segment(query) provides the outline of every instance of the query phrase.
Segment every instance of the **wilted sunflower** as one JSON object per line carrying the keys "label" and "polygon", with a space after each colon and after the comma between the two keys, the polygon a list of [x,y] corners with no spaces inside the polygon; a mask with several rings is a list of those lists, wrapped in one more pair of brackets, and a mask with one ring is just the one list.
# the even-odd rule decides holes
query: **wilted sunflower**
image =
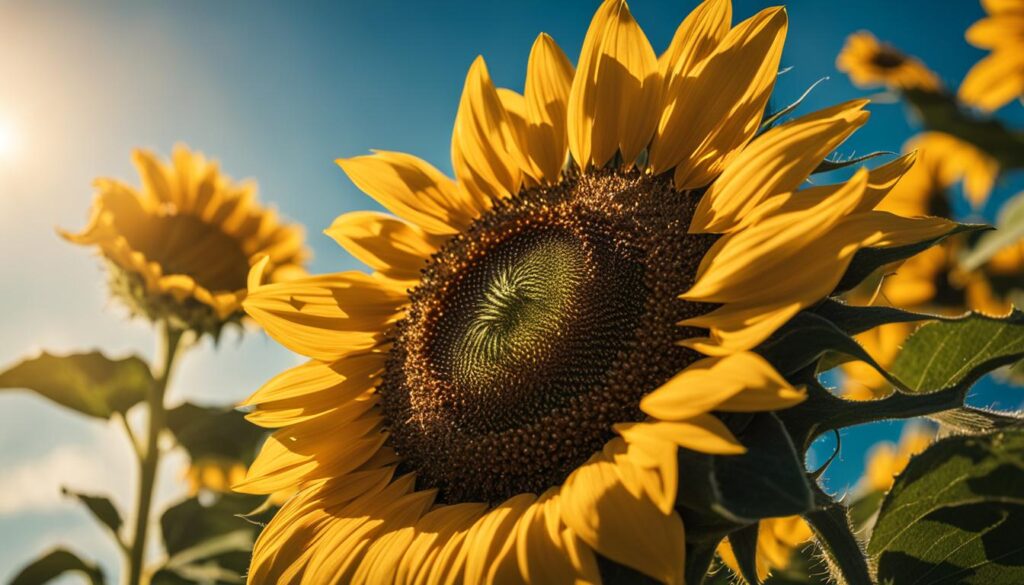
{"label": "wilted sunflower", "polygon": [[79,234],[60,232],[68,241],[87,246],[97,246],[109,265],[112,291],[126,302],[130,309],[155,321],[167,319],[177,328],[216,333],[225,322],[241,317],[241,300],[246,296],[246,275],[257,258],[270,257],[266,272],[267,279],[276,280],[305,274],[301,266],[307,255],[302,243],[302,231],[296,226],[281,223],[273,211],[260,206],[255,199],[255,184],[233,182],[219,171],[217,164],[179,144],[168,165],[146,150],[133,151],[133,161],[143,182],[139,190],[114,179],[96,179],[97,192],[88,226]]}
{"label": "wilted sunflower", "polygon": [[910,90],[936,91],[941,88],[941,83],[936,75],[923,63],[918,59],[907,55],[888,43],[882,43],[869,31],[860,31],[849,36],[836,61],[836,68],[848,74],[855,85],[864,88],[883,86],[893,89]]}
{"label": "wilted sunflower", "polygon": [[990,50],[990,54],[972,67],[959,87],[959,98],[963,101],[985,111],[994,111],[1014,99],[1024,97],[1024,0],[982,0],[982,4],[989,16],[973,24],[966,32],[967,41],[977,47]]}
{"label": "wilted sunflower", "polygon": [[251,583],[532,582],[599,582],[598,558],[604,557],[669,584],[683,581],[684,528],[675,509],[678,446],[722,455],[743,451],[730,430],[713,412],[772,410],[793,405],[804,397],[752,349],[802,309],[822,300],[835,288],[857,249],[901,245],[946,234],[953,225],[942,219],[908,219],[873,209],[911,163],[908,156],[841,184],[799,189],[821,160],[868,119],[864,100],[846,103],[764,130],[761,119],[775,80],[787,25],[785,10],[771,7],[734,27],[728,0],[708,0],[689,14],[659,59],[622,0],[606,0],[590,24],[576,70],[549,36],[538,37],[528,60],[524,95],[494,87],[481,57],[469,69],[451,140],[455,181],[418,158],[389,151],[338,161],[353,182],[395,215],[361,212],[340,216],[327,232],[375,273],[348,272],[264,285],[261,264],[253,268],[245,309],[280,343],[312,360],[270,381],[250,398],[251,420],[275,431],[238,488],[256,494],[302,485],[259,536],[248,578]]}

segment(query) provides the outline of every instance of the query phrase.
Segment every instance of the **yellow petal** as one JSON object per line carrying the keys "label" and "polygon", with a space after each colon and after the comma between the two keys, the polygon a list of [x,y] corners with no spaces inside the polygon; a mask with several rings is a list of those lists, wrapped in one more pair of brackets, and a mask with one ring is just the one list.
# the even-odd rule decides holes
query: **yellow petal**
{"label": "yellow petal", "polygon": [[802,302],[787,302],[783,301],[767,305],[729,305],[702,317],[686,320],[680,324],[709,329],[709,337],[685,339],[680,344],[710,356],[725,356],[737,352],[750,350],[766,339],[787,322],[803,308]]}
{"label": "yellow petal", "polygon": [[325,232],[330,237],[355,257],[374,270],[392,278],[403,280],[417,280],[428,259],[437,249],[438,242],[416,226],[385,214],[367,211],[356,211],[339,216]]}
{"label": "yellow petal", "polygon": [[987,112],[996,110],[1015,98],[1024,95],[1024,53],[1018,49],[1000,48],[974,65],[962,82],[959,89],[959,99],[964,102]]}
{"label": "yellow petal", "polygon": [[630,166],[649,142],[657,122],[660,87],[657,58],[648,40],[632,16],[624,0],[605,0],[595,14],[584,41],[577,70],[569,96],[568,134],[570,151],[581,168],[602,167],[620,150],[625,165]]}
{"label": "yellow petal", "polygon": [[780,8],[769,8],[737,25],[725,37],[714,54],[703,61],[684,77],[670,80],[671,91],[664,96],[665,109],[658,126],[657,138],[651,152],[655,173],[675,167],[675,186],[681,190],[706,186],[725,168],[732,157],[753,137],[759,126],[775,81],[787,28],[786,12]]}
{"label": "yellow petal", "polygon": [[731,0],[705,0],[692,11],[678,27],[667,50],[659,58],[659,69],[664,81],[666,92],[671,95],[676,84],[688,75],[703,60],[714,53],[731,28],[732,9]]}
{"label": "yellow petal", "polygon": [[[646,497],[637,497],[629,491],[623,481],[618,467],[627,463],[610,461],[606,454],[600,454],[574,471],[564,483],[561,492],[562,518],[567,526],[598,553],[618,563],[628,566],[665,583],[683,583],[683,555],[678,554],[685,545],[682,519],[673,511],[669,514],[663,513],[654,501]],[[618,438],[609,443],[621,442]]]}
{"label": "yellow petal", "polygon": [[521,169],[525,160],[518,146],[515,129],[492,82],[483,58],[478,56],[469,69],[455,121],[451,147],[451,154],[454,171],[460,182],[473,197],[478,207],[488,209],[492,201],[518,193],[522,179]]}
{"label": "yellow petal", "polygon": [[723,455],[744,453],[746,449],[723,423],[712,414],[700,414],[679,422],[622,423],[615,425],[616,429],[628,442],[645,435],[666,441],[677,446],[700,452]]}
{"label": "yellow petal", "polygon": [[471,528],[463,546],[467,552],[465,579],[466,583],[485,583],[488,572],[515,528],[517,523],[529,506],[537,498],[532,494],[520,494],[509,499],[486,514]]}
{"label": "yellow petal", "polygon": [[550,36],[541,33],[534,43],[529,57],[524,91],[528,129],[528,148],[526,154],[530,160],[532,177],[542,183],[552,184],[558,181],[568,153],[568,142],[566,122],[569,94],[574,74],[574,68],[560,48]]}
{"label": "yellow petal", "polygon": [[[262,326],[271,337],[292,351],[323,361],[333,361],[346,355],[368,349],[378,344],[388,326],[399,318],[401,309],[408,301],[407,292],[388,281],[358,272],[346,272],[258,286],[251,289],[243,305],[247,313]],[[252,269],[255,274],[259,269],[258,265]],[[252,279],[259,282],[258,276]]]}
{"label": "yellow petal", "polygon": [[707,232],[724,233],[736,229],[751,211],[772,196],[796,190],[825,157],[867,120],[869,114],[862,110],[868,100],[854,100],[800,118],[769,130],[750,143],[729,165],[703,196],[691,222],[691,232]]}
{"label": "yellow petal", "polygon": [[410,155],[395,152],[377,151],[372,155],[353,157],[336,161],[356,186],[392,213],[418,226],[430,234],[449,235],[460,232],[486,209],[460,190],[454,182],[428,163]]}
{"label": "yellow petal", "polygon": [[464,534],[486,510],[486,505],[477,503],[458,504],[441,506],[424,515],[415,526],[415,536],[404,554],[395,560],[396,569],[394,583],[411,583],[418,582],[418,575],[427,576],[444,545],[460,533]]}
{"label": "yellow petal", "polygon": [[[516,557],[521,578],[525,583],[572,583],[576,584],[599,583],[600,579],[593,554],[586,545],[574,547],[576,551],[581,550],[585,553],[583,566],[577,566],[568,550],[571,546],[564,538],[565,530],[561,521],[561,503],[556,489],[551,489],[540,498],[524,513],[517,527],[515,538]],[[578,540],[570,533],[570,541]]]}

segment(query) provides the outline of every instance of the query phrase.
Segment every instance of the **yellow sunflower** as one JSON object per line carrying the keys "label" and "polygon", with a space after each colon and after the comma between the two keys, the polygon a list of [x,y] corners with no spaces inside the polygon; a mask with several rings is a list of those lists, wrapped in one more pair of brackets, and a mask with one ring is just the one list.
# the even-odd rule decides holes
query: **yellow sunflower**
{"label": "yellow sunflower", "polygon": [[124,300],[132,311],[155,320],[169,319],[175,327],[203,332],[218,332],[224,322],[242,317],[241,302],[247,293],[246,276],[255,259],[268,256],[267,279],[278,280],[305,274],[301,266],[308,255],[302,244],[302,232],[298,226],[281,223],[274,212],[257,204],[254,183],[234,183],[201,154],[180,145],[175,148],[170,163],[165,163],[146,150],[135,150],[132,157],[143,184],[139,190],[114,179],[97,179],[95,185],[97,191],[88,226],[80,233],[60,232],[67,240],[80,245],[96,246],[110,265],[112,291]]}
{"label": "yellow sunflower", "polygon": [[862,88],[885,86],[891,89],[905,90],[939,91],[942,85],[936,74],[917,58],[905,54],[890,44],[881,42],[869,31],[860,31],[849,36],[836,61],[837,69],[848,74],[855,85]]}
{"label": "yellow sunflower", "polygon": [[340,216],[326,232],[372,269],[265,284],[262,263],[251,271],[245,309],[274,339],[311,360],[270,380],[246,402],[253,422],[275,430],[237,489],[255,494],[301,486],[263,531],[254,549],[250,583],[599,582],[598,558],[606,558],[669,584],[683,581],[684,526],[675,509],[678,447],[728,455],[744,449],[715,412],[785,409],[805,398],[752,349],[803,309],[833,292],[857,250],[870,246],[897,246],[945,235],[954,226],[944,219],[907,219],[874,209],[913,160],[907,156],[843,183],[800,189],[823,159],[868,119],[864,100],[845,103],[763,130],[762,117],[774,84],[788,21],[783,8],[769,8],[732,27],[728,0],[705,1],[683,21],[667,50],[658,57],[622,0],[606,0],[592,19],[575,69],[552,39],[540,34],[528,58],[524,94],[494,87],[482,57],[469,68],[451,139],[454,181],[417,157],[387,151],[338,161],[351,180],[391,213],[356,212]]}
{"label": "yellow sunflower", "polygon": [[959,99],[984,111],[996,110],[1012,100],[1024,96],[1024,0],[982,0],[982,4],[989,16],[973,24],[966,32],[966,40],[974,46],[992,51],[989,55],[973,66],[961,84],[959,91]]}
{"label": "yellow sunflower", "polygon": [[887,442],[879,443],[869,452],[865,472],[858,487],[862,491],[887,491],[892,487],[894,480],[906,467],[912,457],[926,450],[935,438],[934,432],[919,425],[909,424],[902,433],[898,445]]}
{"label": "yellow sunflower", "polygon": [[[809,541],[813,534],[809,525],[799,516],[763,519],[758,526],[757,548],[755,558],[757,575],[762,581],[766,579],[771,571],[784,569],[788,567],[797,548]],[[717,553],[722,560],[734,573],[739,574],[739,565],[731,545],[727,538],[717,547]]]}

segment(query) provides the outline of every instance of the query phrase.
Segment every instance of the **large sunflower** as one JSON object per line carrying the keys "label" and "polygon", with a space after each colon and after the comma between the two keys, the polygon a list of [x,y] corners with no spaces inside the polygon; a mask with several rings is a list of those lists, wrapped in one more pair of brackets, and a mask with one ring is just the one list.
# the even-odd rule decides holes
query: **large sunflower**
{"label": "large sunflower", "polygon": [[327,233],[375,271],[333,274],[267,285],[260,264],[250,274],[245,309],[279,342],[311,360],[274,378],[247,400],[253,422],[276,430],[237,489],[258,494],[302,486],[262,532],[254,551],[250,583],[403,582],[599,582],[598,559],[609,559],[664,582],[683,581],[684,527],[675,509],[678,447],[725,455],[744,450],[716,413],[785,409],[804,396],[752,350],[798,312],[830,295],[859,248],[905,244],[946,234],[953,225],[942,219],[909,219],[873,209],[913,161],[908,156],[839,184],[799,189],[825,156],[867,120],[864,100],[845,103],[765,130],[762,118],[777,73],[787,22],[785,10],[772,7],[732,27],[728,0],[708,0],[686,18],[659,58],[621,0],[607,0],[593,17],[576,70],[551,38],[541,34],[529,56],[524,94],[494,87],[481,57],[469,69],[451,140],[455,181],[416,157],[387,151],[338,161],[354,183],[394,215],[362,211],[338,217]]}
{"label": "large sunflower", "polygon": [[241,300],[246,296],[246,275],[257,258],[268,257],[267,278],[277,280],[305,274],[301,266],[308,255],[302,244],[302,232],[298,226],[281,223],[273,211],[260,206],[255,199],[255,184],[233,182],[201,154],[178,145],[168,165],[146,150],[135,150],[132,157],[142,180],[141,191],[114,179],[96,179],[97,192],[88,226],[79,234],[60,232],[66,239],[77,244],[97,247],[110,264],[112,289],[135,312],[156,320],[169,319],[174,327],[217,333],[223,323],[241,316]]}

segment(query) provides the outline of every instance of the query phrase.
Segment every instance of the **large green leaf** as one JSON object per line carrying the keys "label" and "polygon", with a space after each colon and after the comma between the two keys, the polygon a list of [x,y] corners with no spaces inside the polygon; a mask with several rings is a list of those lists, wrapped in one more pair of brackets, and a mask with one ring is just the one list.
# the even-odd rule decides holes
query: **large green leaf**
{"label": "large green leaf", "polygon": [[259,427],[245,420],[244,414],[231,408],[198,406],[190,403],[185,403],[167,412],[167,425],[178,441],[189,453],[193,460],[205,458],[251,462],[265,432]]}
{"label": "large green leaf", "polygon": [[117,360],[108,358],[99,352],[60,356],[44,353],[39,357],[23,361],[0,373],[0,388],[23,388],[31,390],[63,406],[90,416],[106,419],[116,413],[123,413],[145,398],[153,382],[151,371],[143,360],[134,356]]}
{"label": "large green leaf", "polygon": [[33,561],[22,569],[11,581],[9,585],[39,585],[52,580],[68,572],[78,572],[83,574],[92,585],[102,585],[104,581],[104,575],[102,571],[96,564],[85,561],[73,553],[63,548],[58,548]]}
{"label": "large green leaf", "polygon": [[955,386],[963,381],[975,379],[981,374],[1015,362],[1024,356],[1024,313],[1015,310],[1011,315],[1001,318],[972,314],[960,319],[926,324],[916,330],[905,342],[891,369],[894,376],[902,381],[907,391],[918,393],[928,393]]}
{"label": "large green leaf", "polygon": [[66,495],[77,499],[85,505],[95,517],[99,520],[118,538],[122,522],[121,515],[111,501],[106,497],[75,492],[63,487],[62,492]]}
{"label": "large green leaf", "polygon": [[879,581],[903,584],[944,584],[975,583],[987,585],[1017,585],[1024,582],[1024,485],[1024,430],[1016,428],[978,436],[957,436],[943,439],[912,460],[897,480],[882,505],[868,550],[877,562]]}
{"label": "large green leaf", "polygon": [[187,499],[166,510],[160,519],[165,548],[171,557],[214,538],[245,529],[255,532],[258,527],[239,516],[253,509],[260,501],[260,497],[235,494],[225,494],[218,497],[216,501],[210,505],[203,505],[198,498]]}

